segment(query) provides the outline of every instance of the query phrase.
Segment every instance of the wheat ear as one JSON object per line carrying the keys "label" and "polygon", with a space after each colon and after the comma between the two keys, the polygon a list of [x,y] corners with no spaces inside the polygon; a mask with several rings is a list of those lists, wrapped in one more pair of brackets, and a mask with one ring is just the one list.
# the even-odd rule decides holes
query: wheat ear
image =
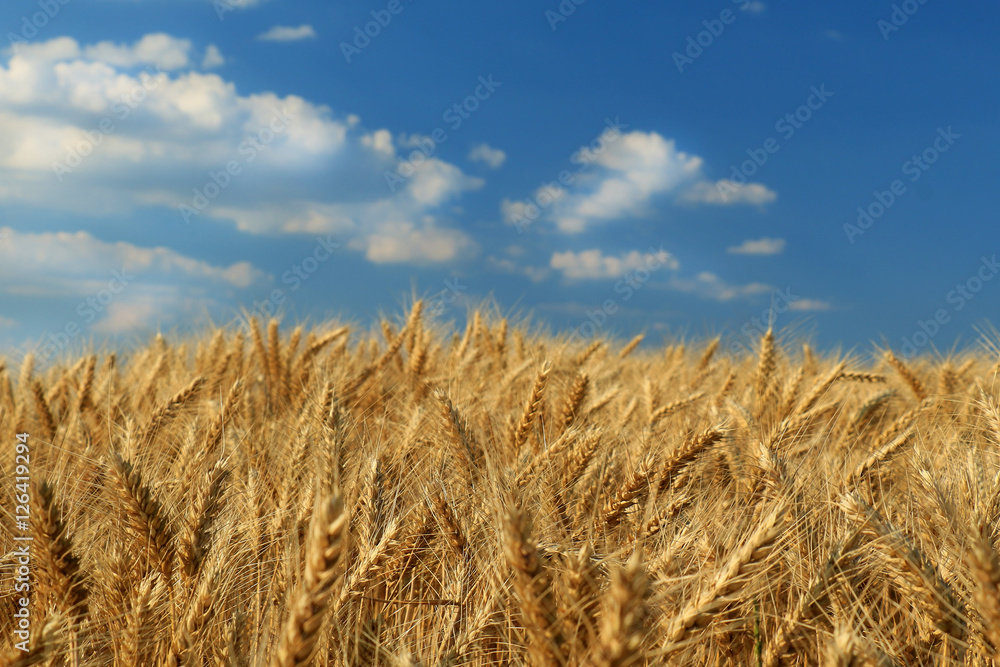
{"label": "wheat ear", "polygon": [[885,360],[897,373],[906,383],[918,401],[922,401],[927,397],[927,393],[922,383],[909,366],[895,356],[891,350],[886,350],[885,356]]}
{"label": "wheat ear", "polygon": [[532,425],[541,410],[544,391],[547,379],[552,369],[550,362],[545,362],[535,379],[530,396],[523,409],[521,417],[512,435],[510,449],[515,456],[519,454],[522,447],[528,439]]}
{"label": "wheat ear", "polygon": [[589,386],[589,376],[583,372],[578,372],[565,403],[561,415],[561,430],[564,431],[573,423],[580,411],[587,394]]}
{"label": "wheat ear", "polygon": [[209,548],[209,529],[220,513],[224,499],[225,484],[230,473],[223,461],[218,461],[205,475],[201,489],[190,509],[184,531],[180,539],[180,555],[183,575],[190,581],[197,576]]}
{"label": "wheat ear", "polygon": [[540,560],[536,545],[530,536],[529,524],[522,510],[513,508],[504,520],[505,538],[504,543],[506,559],[514,571],[514,584],[520,608],[530,639],[527,647],[529,660],[534,667],[547,667],[566,664],[562,646],[564,641],[553,597],[551,576]]}
{"label": "wheat ear", "polygon": [[38,379],[34,379],[31,384],[32,394],[36,412],[38,416],[42,431],[41,436],[45,441],[52,442],[56,434],[57,427],[48,402],[46,398],[44,389]]}
{"label": "wheat ear", "polygon": [[73,543],[67,532],[60,508],[55,500],[55,490],[48,481],[41,481],[33,498],[36,503],[35,517],[31,524],[42,571],[45,577],[45,588],[49,589],[62,611],[66,613],[74,626],[88,614],[88,589],[80,569],[80,563],[73,549]]}
{"label": "wheat ear", "polygon": [[619,353],[619,359],[624,359],[630,355],[638,346],[644,338],[643,334],[635,336],[628,344],[627,343]]}
{"label": "wheat ear", "polygon": [[648,580],[642,568],[640,551],[636,550],[625,567],[613,570],[611,586],[605,596],[604,611],[600,639],[600,645],[594,664],[599,667],[628,667],[643,662],[642,642],[644,633],[643,625],[647,612],[645,599],[649,589]]}
{"label": "wheat ear", "polygon": [[307,558],[305,575],[294,601],[292,609],[271,662],[271,667],[303,667],[312,663],[318,648],[318,641],[329,604],[332,589],[337,579],[337,569],[346,536],[347,519],[342,500],[338,495],[318,503],[313,515],[307,546]]}
{"label": "wheat ear", "polygon": [[746,583],[748,569],[765,558],[792,519],[786,505],[780,504],[760,522],[755,530],[733,554],[711,580],[709,586],[686,605],[665,627],[666,638],[670,643],[668,650],[674,648],[688,636],[692,628],[706,624],[720,611],[728,605],[731,599],[730,594],[739,589]]}
{"label": "wheat ear", "polygon": [[142,478],[132,463],[124,460],[116,451],[112,451],[110,469],[112,478],[116,484],[119,498],[123,505],[128,519],[127,525],[141,546],[150,563],[163,574],[165,582],[170,583],[173,563],[171,542],[173,536],[161,504],[154,498],[150,489],[142,482]]}
{"label": "wheat ear", "polygon": [[138,440],[141,446],[147,446],[154,441],[158,433],[176,417],[184,406],[190,404],[206,383],[205,376],[197,376],[159,408],[152,413]]}

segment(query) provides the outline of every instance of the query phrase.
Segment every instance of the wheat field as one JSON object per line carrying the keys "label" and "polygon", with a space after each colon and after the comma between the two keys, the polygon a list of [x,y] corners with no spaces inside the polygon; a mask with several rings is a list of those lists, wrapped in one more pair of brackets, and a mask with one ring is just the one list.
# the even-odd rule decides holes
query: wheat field
{"label": "wheat field", "polygon": [[[338,324],[289,329],[275,320],[212,329],[201,339],[155,340],[125,356],[102,352],[36,369],[34,360],[0,363],[0,430],[5,442],[0,592],[0,651],[4,665],[682,665],[994,665],[1000,645],[1000,476],[997,348],[903,361],[884,349],[867,362],[848,355],[824,355],[769,331],[742,359],[720,353],[718,339],[656,348],[598,340],[585,347],[478,310],[462,333],[430,323],[417,300],[405,315],[369,332]],[[15,649],[14,443],[21,432],[30,433],[31,639],[28,652]]]}

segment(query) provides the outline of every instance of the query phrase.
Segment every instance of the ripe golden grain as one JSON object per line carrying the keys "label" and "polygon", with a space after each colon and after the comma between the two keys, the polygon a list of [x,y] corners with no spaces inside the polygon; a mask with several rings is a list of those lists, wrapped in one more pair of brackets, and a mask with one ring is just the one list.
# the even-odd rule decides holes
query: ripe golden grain
{"label": "ripe golden grain", "polygon": [[[1000,394],[995,348],[901,361],[889,351],[872,363],[795,348],[772,331],[745,357],[718,357],[719,339],[659,348],[605,339],[578,346],[479,310],[458,333],[443,330],[415,305],[409,313],[366,332],[340,324],[280,329],[276,320],[208,331],[200,340],[168,340],[160,335],[129,353],[91,354],[46,365],[0,358],[0,429],[30,431],[32,477],[51,481],[32,489],[34,641],[28,652],[13,651],[14,600],[0,594],[0,664],[133,665],[161,664],[386,665],[635,665],[994,664],[1000,652]],[[11,591],[16,552],[0,553],[0,586]]]}

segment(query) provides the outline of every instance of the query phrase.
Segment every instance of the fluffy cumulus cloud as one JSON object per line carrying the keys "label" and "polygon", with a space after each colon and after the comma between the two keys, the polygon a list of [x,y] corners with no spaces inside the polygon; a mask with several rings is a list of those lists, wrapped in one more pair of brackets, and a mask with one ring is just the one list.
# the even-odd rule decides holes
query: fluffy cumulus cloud
{"label": "fluffy cumulus cloud", "polygon": [[[151,64],[168,71],[188,67],[192,50],[192,44],[189,40],[176,38],[163,33],[147,34],[132,45],[103,41],[91,46],[84,46],[79,53],[88,60],[102,62],[108,65],[122,67],[132,67],[143,64]],[[61,60],[68,60],[64,56]]]}
{"label": "fluffy cumulus cloud", "polygon": [[644,253],[635,250],[619,256],[606,255],[599,249],[590,249],[578,253],[571,251],[553,253],[550,262],[550,267],[569,279],[589,279],[618,278],[629,272],[644,268],[651,271],[662,268],[677,270],[680,264],[670,253],[662,250]]}
{"label": "fluffy cumulus cloud", "polygon": [[[67,36],[23,45],[0,61],[0,202],[63,210],[86,216],[131,215],[146,209],[171,209],[179,224],[230,224],[254,234],[343,232],[349,245],[377,262],[444,262],[475,252],[475,244],[447,216],[461,193],[482,187],[483,180],[466,175],[459,167],[434,157],[409,165],[396,155],[410,145],[405,136],[394,140],[387,129],[364,129],[357,115],[336,115],[332,109],[294,95],[238,94],[233,83],[205,69],[225,63],[222,53],[210,45],[203,52],[189,41],[156,32],[129,44],[104,42],[86,46]],[[386,238],[401,229],[410,242],[407,248],[394,247]]]}
{"label": "fluffy cumulus cloud", "polygon": [[257,36],[257,39],[263,41],[284,42],[297,41],[307,39],[313,39],[317,36],[313,26],[304,24],[297,27],[283,26],[274,26],[267,31]]}
{"label": "fluffy cumulus cloud", "polygon": [[597,224],[647,216],[652,211],[657,199],[672,196],[684,202],[711,204],[724,203],[745,204],[772,201],[775,194],[760,184],[746,184],[730,202],[721,202],[721,195],[712,194],[713,185],[702,176],[703,159],[677,149],[676,142],[655,132],[629,131],[617,120],[608,122],[606,128],[591,144],[582,147],[569,158],[575,169],[562,172],[557,179],[540,187],[530,198],[519,200],[504,199],[501,203],[501,212],[506,222],[522,229],[540,221],[551,223],[559,231],[570,234],[582,233]]}
{"label": "fluffy cumulus cloud", "polygon": [[481,162],[494,169],[501,167],[506,159],[506,153],[499,149],[492,148],[487,144],[483,143],[476,146],[468,153],[467,158],[475,162]]}
{"label": "fluffy cumulus cloud", "polygon": [[163,247],[141,247],[128,243],[103,241],[86,232],[20,232],[5,228],[0,230],[6,242],[0,244],[0,295],[55,301],[68,299],[85,305],[63,313],[68,321],[90,324],[95,332],[118,333],[149,326],[177,324],[184,316],[197,314],[214,305],[216,298],[235,295],[244,290],[267,284],[269,277],[245,261],[226,266],[216,266]]}
{"label": "fluffy cumulus cloud", "polygon": [[755,240],[746,240],[740,245],[727,248],[727,252],[731,254],[758,255],[773,255],[780,254],[785,249],[786,243],[784,239],[768,238],[762,238]]}
{"label": "fluffy cumulus cloud", "polygon": [[353,246],[364,250],[367,259],[378,264],[403,262],[421,264],[437,262],[449,262],[463,256],[470,255],[476,250],[475,244],[462,233],[452,229],[438,229],[429,224],[421,227],[405,221],[382,223],[376,231],[363,240],[354,241]]}
{"label": "fluffy cumulus cloud", "polygon": [[[23,65],[48,62],[52,63],[79,60],[102,63],[107,66],[119,68],[133,68],[138,66],[149,65],[165,71],[177,70],[192,66],[196,52],[190,40],[177,38],[164,33],[150,33],[131,44],[103,41],[90,45],[80,45],[76,40],[69,37],[58,37],[47,41],[16,43],[10,53],[21,58],[19,69],[20,73],[30,73],[31,68]],[[209,45],[203,55],[211,67],[222,63],[223,58],[217,46]]]}

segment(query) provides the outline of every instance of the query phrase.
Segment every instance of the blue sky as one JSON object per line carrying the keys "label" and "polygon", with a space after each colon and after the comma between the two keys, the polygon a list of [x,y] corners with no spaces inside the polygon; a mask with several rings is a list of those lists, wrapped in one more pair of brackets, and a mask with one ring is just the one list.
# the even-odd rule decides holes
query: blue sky
{"label": "blue sky", "polygon": [[9,348],[55,351],[109,338],[137,341],[154,331],[181,331],[234,318],[242,307],[315,322],[338,316],[364,324],[419,294],[429,300],[433,316],[462,323],[468,308],[491,296],[505,314],[531,314],[535,322],[579,336],[725,336],[731,350],[756,338],[754,321],[773,313],[776,328],[831,346],[868,350],[872,341],[915,352],[975,340],[1000,303],[995,191],[986,180],[999,153],[996,4],[950,6],[940,1],[803,3],[748,0],[687,3],[534,2],[470,3],[235,0],[36,0],[5,3],[0,15],[0,343]]}

